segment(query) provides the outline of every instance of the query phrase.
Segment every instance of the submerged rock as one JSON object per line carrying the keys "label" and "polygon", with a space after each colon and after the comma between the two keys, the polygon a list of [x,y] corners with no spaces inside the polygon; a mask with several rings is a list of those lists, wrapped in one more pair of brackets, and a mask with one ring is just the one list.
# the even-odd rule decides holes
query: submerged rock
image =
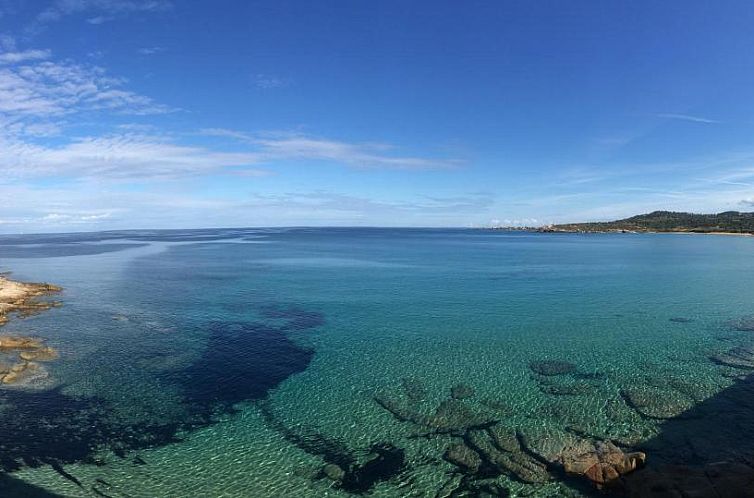
{"label": "submerged rock", "polygon": [[20,358],[26,361],[50,361],[54,360],[58,358],[58,354],[56,350],[50,347],[44,347],[37,350],[31,351],[22,351],[19,355]]}
{"label": "submerged rock", "polygon": [[721,365],[733,367],[737,368],[754,369],[754,345],[748,345],[735,347],[724,353],[716,354],[710,357],[712,361]]}
{"label": "submerged rock", "polygon": [[345,471],[339,466],[331,463],[324,466],[322,470],[323,474],[328,478],[334,481],[341,481],[345,475]]}
{"label": "submerged rock", "polygon": [[478,453],[464,444],[459,443],[457,444],[453,444],[447,448],[444,454],[444,459],[449,462],[457,466],[466,472],[477,473],[482,463],[482,460]]}
{"label": "submerged rock", "polygon": [[735,330],[749,332],[754,332],[754,316],[747,316],[731,321],[729,325]]}
{"label": "submerged rock", "polygon": [[419,379],[406,377],[401,380],[401,385],[407,398],[413,402],[419,402],[425,400],[427,396],[427,392],[425,386]]}
{"label": "submerged rock", "polygon": [[464,384],[455,384],[451,389],[451,397],[458,400],[470,398],[475,395],[475,390],[471,386]]}
{"label": "submerged rock", "polygon": [[625,389],[621,391],[621,394],[629,406],[645,417],[657,419],[668,419],[677,417],[694,406],[694,400],[683,394],[674,390],[649,387],[639,388]]}
{"label": "submerged rock", "polygon": [[37,349],[43,346],[42,340],[34,337],[10,336],[0,336],[0,349],[8,350],[9,349]]}
{"label": "submerged rock", "polygon": [[529,364],[529,368],[534,372],[540,375],[549,376],[553,376],[569,374],[576,372],[577,368],[575,365],[569,362],[557,360],[541,360],[532,362]]}

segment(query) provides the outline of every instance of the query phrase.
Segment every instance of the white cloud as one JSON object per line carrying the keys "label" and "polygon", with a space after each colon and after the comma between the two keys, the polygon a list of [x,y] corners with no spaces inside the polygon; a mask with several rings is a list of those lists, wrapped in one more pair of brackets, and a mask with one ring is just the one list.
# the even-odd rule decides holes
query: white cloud
{"label": "white cloud", "polygon": [[[240,167],[258,162],[255,154],[217,152],[206,148],[178,145],[157,137],[126,133],[115,135],[78,139],[59,147],[44,146],[16,139],[0,137],[0,175],[7,180],[27,178],[53,177],[84,178],[103,180],[128,180],[137,181],[162,178],[172,178],[204,174],[230,167]],[[262,170],[255,169],[258,177]]]}
{"label": "white cloud", "polygon": [[18,63],[27,61],[47,59],[51,56],[51,52],[48,50],[27,50],[23,51],[14,51],[0,52],[0,64]]}
{"label": "white cloud", "polygon": [[661,118],[679,120],[700,123],[713,124],[722,122],[717,120],[696,116],[684,114],[672,113],[656,113],[655,116]]}
{"label": "white cloud", "polygon": [[[0,115],[39,118],[46,118],[84,111],[107,110],[125,114],[143,115],[170,112],[170,108],[156,103],[150,98],[122,88],[125,81],[109,76],[101,66],[83,65],[65,61],[34,61],[17,57],[14,64],[0,66]],[[50,54],[45,51],[27,51],[26,53]]]}
{"label": "white cloud", "polygon": [[351,143],[299,135],[253,135],[227,129],[205,129],[201,132],[206,135],[231,138],[255,146],[260,160],[309,160],[326,161],[358,168],[419,169],[448,169],[461,166],[463,161],[450,159],[437,159],[396,155],[390,154],[394,147],[385,144]]}

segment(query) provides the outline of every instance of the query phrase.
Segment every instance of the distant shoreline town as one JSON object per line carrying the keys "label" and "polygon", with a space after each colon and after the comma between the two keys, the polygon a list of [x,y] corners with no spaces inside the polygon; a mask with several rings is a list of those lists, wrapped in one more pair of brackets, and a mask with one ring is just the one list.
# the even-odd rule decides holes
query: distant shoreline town
{"label": "distant shoreline town", "polygon": [[561,224],[556,224],[537,227],[516,227],[502,226],[488,227],[493,230],[514,231],[525,231],[547,233],[696,233],[726,235],[754,235],[754,212],[746,212],[731,211],[714,214],[698,214],[681,212],[659,211],[614,221]]}

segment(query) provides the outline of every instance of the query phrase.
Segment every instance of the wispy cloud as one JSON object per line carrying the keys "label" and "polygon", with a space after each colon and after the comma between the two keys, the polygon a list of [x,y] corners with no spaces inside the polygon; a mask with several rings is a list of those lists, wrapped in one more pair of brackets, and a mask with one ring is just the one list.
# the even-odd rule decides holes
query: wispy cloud
{"label": "wispy cloud", "polygon": [[0,64],[6,64],[24,62],[29,61],[46,59],[50,58],[51,54],[50,50],[26,50],[24,51],[14,51],[0,52]]}
{"label": "wispy cloud", "polygon": [[298,134],[266,135],[257,135],[225,129],[205,129],[201,132],[206,135],[231,138],[254,146],[260,160],[307,160],[326,161],[358,168],[418,169],[449,169],[464,165],[463,161],[455,159],[437,159],[397,155],[393,154],[395,147],[386,144],[354,143],[312,137]]}
{"label": "wispy cloud", "polygon": [[150,47],[145,47],[138,49],[138,53],[146,56],[153,55],[164,52],[166,49],[163,47],[157,46],[154,46]]}
{"label": "wispy cloud", "polygon": [[291,85],[291,79],[283,78],[278,76],[266,74],[255,74],[254,77],[254,83],[257,88],[264,89],[268,89],[281,88]]}
{"label": "wispy cloud", "polygon": [[46,177],[62,177],[74,179],[89,179],[119,181],[125,180],[138,181],[201,175],[231,167],[239,167],[256,163],[258,159],[254,154],[219,152],[200,147],[179,145],[159,137],[128,133],[99,137],[92,137],[75,140],[65,145],[56,147],[39,145],[24,141],[0,137],[0,147],[4,152],[0,156],[0,171],[5,180]]}
{"label": "wispy cloud", "polygon": [[700,123],[712,124],[721,123],[721,121],[697,116],[684,114],[674,113],[657,113],[653,116],[660,118],[678,120],[691,122]]}
{"label": "wispy cloud", "polygon": [[31,32],[39,31],[46,25],[60,20],[65,17],[75,15],[86,15],[88,24],[101,24],[119,17],[140,12],[156,12],[169,10],[173,4],[166,0],[55,0],[50,6],[37,15],[34,24],[29,28]]}

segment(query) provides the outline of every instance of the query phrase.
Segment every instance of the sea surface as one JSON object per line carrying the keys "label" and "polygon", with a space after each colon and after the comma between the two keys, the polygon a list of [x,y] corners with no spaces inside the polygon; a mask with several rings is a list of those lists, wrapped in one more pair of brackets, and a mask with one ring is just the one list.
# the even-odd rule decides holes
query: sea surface
{"label": "sea surface", "polygon": [[587,496],[592,488],[555,472],[534,479],[515,465],[464,469],[448,460],[448,447],[488,436],[491,426],[511,431],[522,448],[513,461],[538,471],[537,442],[576,436],[647,450],[648,458],[692,458],[657,445],[669,423],[735,386],[747,372],[710,359],[749,342],[754,333],[742,326],[754,312],[754,238],[672,234],[549,234],[461,229],[323,229],[295,228],[109,232],[80,234],[0,236],[0,268],[19,280],[52,282],[63,287],[62,306],[25,319],[13,318],[0,333],[41,336],[61,353],[59,359],[46,365],[50,377],[36,385],[0,388],[0,486],[3,496],[216,497],[283,497]]}

